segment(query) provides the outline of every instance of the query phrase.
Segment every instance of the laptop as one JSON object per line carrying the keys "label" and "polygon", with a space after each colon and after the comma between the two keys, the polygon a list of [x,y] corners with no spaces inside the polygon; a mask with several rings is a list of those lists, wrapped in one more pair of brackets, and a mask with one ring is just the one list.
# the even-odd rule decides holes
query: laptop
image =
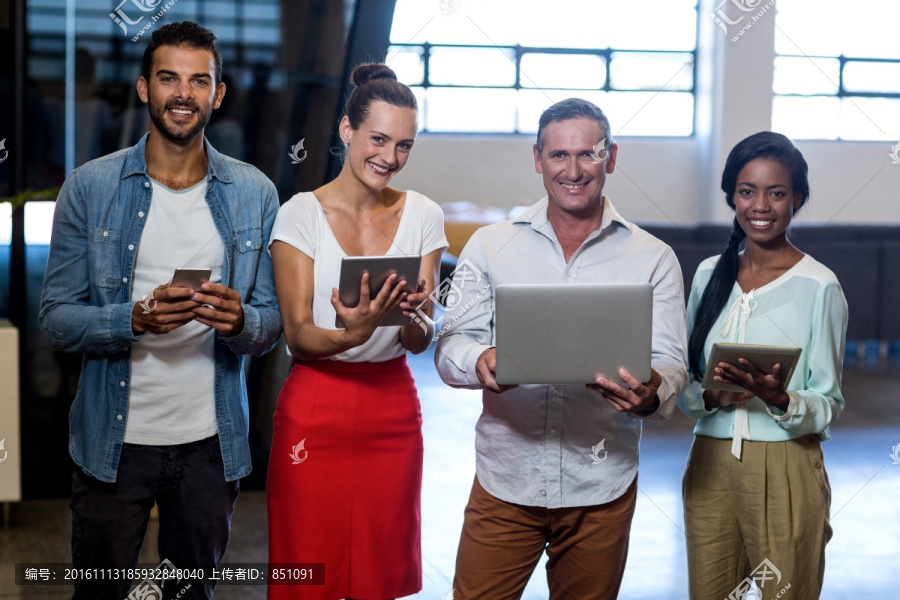
{"label": "laptop", "polygon": [[611,284],[502,284],[497,286],[495,294],[496,380],[499,384],[591,384],[601,375],[620,384],[624,384],[617,371],[623,367],[641,382],[648,381],[650,376],[653,289],[650,283],[615,283]]}

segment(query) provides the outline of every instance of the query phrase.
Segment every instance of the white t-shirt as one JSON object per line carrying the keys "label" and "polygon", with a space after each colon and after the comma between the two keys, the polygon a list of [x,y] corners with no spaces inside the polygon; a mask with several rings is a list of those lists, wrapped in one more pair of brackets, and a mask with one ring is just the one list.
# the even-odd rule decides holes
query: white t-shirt
{"label": "white t-shirt", "polygon": [[[315,326],[334,330],[336,313],[331,303],[332,288],[338,287],[342,258],[347,256],[330,227],[320,203],[311,191],[296,195],[281,206],[274,223],[270,244],[277,240],[288,243],[313,259],[315,288],[312,309]],[[386,256],[425,255],[435,250],[448,248],[443,226],[443,212],[437,204],[417,192],[408,191],[395,238]],[[400,342],[400,326],[378,327],[371,338],[363,345],[333,356],[329,359],[351,362],[377,362],[389,360],[405,354],[406,350]]]}
{"label": "white t-shirt", "polygon": [[[142,339],[132,345],[129,405],[124,442],[151,445],[176,445],[200,440],[217,434],[214,387],[215,372],[214,355],[214,329],[195,321],[165,334],[144,333]],[[224,245],[206,201],[207,179],[187,189],[174,191],[154,181],[152,185],[152,199],[137,252],[131,298],[136,303],[158,286],[170,281],[176,268],[212,268],[211,283],[220,283],[224,256]]]}

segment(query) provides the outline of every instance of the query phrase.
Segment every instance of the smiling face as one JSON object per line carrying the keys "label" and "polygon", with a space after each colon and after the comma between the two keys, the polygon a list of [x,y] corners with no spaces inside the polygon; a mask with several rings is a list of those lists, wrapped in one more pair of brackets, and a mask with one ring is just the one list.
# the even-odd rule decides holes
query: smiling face
{"label": "smiling face", "polygon": [[602,210],[602,194],[606,176],[615,170],[618,146],[613,144],[603,162],[597,162],[594,147],[605,140],[607,134],[599,122],[583,116],[573,119],[549,122],[543,130],[543,150],[539,153],[536,144],[533,149],[536,172],[542,174],[544,186],[547,191],[550,204],[547,211],[562,211],[574,217],[590,217]]}
{"label": "smiling face", "polygon": [[367,117],[357,129],[353,129],[347,116],[343,117],[339,127],[342,141],[347,144],[345,168],[349,168],[354,177],[367,187],[379,191],[385,188],[393,177],[405,166],[414,142],[417,129],[417,113],[413,108],[398,107],[382,101],[373,101]]}
{"label": "smiling face", "polygon": [[748,237],[746,242],[768,247],[783,243],[794,212],[802,203],[802,196],[800,192],[793,189],[791,172],[775,159],[768,157],[761,157],[749,161],[739,172],[733,198],[738,222]]}
{"label": "smiling face", "polygon": [[152,130],[173,143],[187,143],[202,133],[214,109],[219,107],[225,92],[225,85],[220,82],[217,86],[214,81],[215,59],[210,51],[184,46],[160,46],[154,53],[149,82],[143,76],[138,80],[137,88],[141,100],[149,105]]}

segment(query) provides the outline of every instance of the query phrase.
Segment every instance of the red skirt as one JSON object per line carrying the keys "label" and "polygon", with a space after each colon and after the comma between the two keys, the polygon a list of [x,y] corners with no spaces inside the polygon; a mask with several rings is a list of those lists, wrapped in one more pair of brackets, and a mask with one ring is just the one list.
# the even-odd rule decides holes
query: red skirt
{"label": "red skirt", "polygon": [[412,595],[421,590],[421,522],[420,503],[423,451],[421,408],[405,355],[380,363],[352,363],[328,360],[296,363],[278,398],[266,486],[270,563],[324,563],[324,585],[269,585],[269,600],[296,598],[330,600],[346,598],[377,600]]}

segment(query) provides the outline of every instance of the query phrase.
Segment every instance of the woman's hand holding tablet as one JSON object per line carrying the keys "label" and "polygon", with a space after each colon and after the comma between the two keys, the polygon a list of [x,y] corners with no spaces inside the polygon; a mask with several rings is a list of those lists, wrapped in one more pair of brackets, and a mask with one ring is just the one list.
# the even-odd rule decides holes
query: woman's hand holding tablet
{"label": "woman's hand holding tablet", "polygon": [[708,407],[743,403],[755,396],[759,398],[769,405],[785,409],[790,401],[785,390],[795,368],[802,350],[797,347],[742,344],[714,343],[701,386],[706,390],[732,392],[737,395],[709,394],[704,393],[704,399]]}

